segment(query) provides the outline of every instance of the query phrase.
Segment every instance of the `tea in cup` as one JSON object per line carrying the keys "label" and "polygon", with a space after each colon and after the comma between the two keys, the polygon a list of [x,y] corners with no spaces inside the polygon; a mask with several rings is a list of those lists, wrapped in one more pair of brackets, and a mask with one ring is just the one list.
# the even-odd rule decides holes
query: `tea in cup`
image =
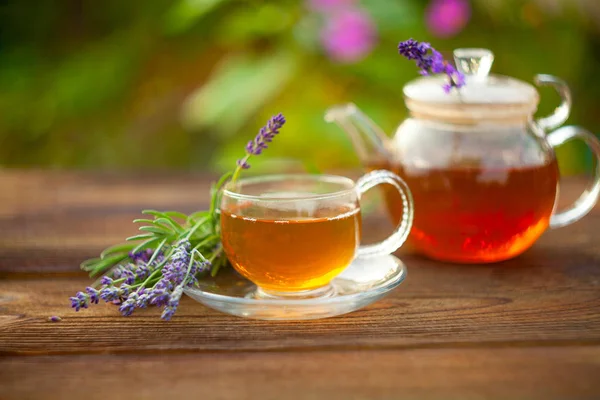
{"label": "tea in cup", "polygon": [[[244,179],[227,185],[223,192],[220,208],[222,241],[225,253],[235,269],[243,276],[257,285],[259,295],[265,297],[290,297],[322,296],[329,290],[329,282],[343,271],[355,257],[377,256],[391,254],[403,244],[409,234],[413,217],[413,205],[411,192],[403,180],[388,170],[376,170],[365,175],[356,182],[346,177],[327,175],[274,175]],[[403,205],[403,217],[392,235],[380,243],[360,247],[361,227],[360,196],[374,186],[383,183],[391,185],[400,193]]]}

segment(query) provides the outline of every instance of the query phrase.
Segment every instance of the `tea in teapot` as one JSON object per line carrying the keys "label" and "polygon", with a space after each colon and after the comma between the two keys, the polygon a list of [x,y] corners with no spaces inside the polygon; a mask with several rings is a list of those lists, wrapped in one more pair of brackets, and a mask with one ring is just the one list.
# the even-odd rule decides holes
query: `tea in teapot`
{"label": "tea in teapot", "polygon": [[[414,168],[388,163],[366,165],[370,169],[389,169],[405,180],[411,189],[415,203],[419,204],[409,242],[424,254],[436,259],[458,262],[489,262],[512,257],[527,249],[548,227],[553,210],[557,191],[558,172],[555,159],[551,159],[545,164],[519,167],[459,166],[448,168]],[[386,205],[393,221],[397,223],[401,217],[400,200],[392,190],[385,190]]]}
{"label": "tea in teapot", "polygon": [[[401,123],[392,139],[353,104],[333,107],[326,112],[326,120],[337,124],[348,133],[363,164],[368,170],[389,169],[405,180],[412,191],[415,205],[414,220],[409,242],[419,252],[433,259],[462,263],[482,263],[502,261],[517,256],[533,245],[546,229],[567,225],[581,218],[591,210],[600,195],[600,163],[596,162],[595,180],[572,207],[556,212],[559,174],[554,147],[574,138],[583,140],[592,150],[596,158],[600,161],[600,143],[593,134],[579,127],[566,126],[547,134],[568,119],[571,105],[570,93],[565,83],[559,79],[548,75],[537,75],[537,84],[554,85],[563,99],[553,115],[536,120],[532,117],[537,108],[539,97],[536,89],[527,83],[508,77],[489,74],[494,55],[486,49],[459,49],[454,52],[457,68],[465,77],[465,86],[448,92],[444,77],[439,75],[421,77],[408,83],[404,88],[404,99],[411,116]],[[394,223],[401,219],[401,201],[391,189],[385,192],[388,211]]]}

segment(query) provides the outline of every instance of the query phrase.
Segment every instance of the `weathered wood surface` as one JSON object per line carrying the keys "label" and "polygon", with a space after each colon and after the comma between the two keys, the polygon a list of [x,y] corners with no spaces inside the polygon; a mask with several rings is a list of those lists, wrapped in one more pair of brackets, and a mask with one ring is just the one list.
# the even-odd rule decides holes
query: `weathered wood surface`
{"label": "weathered wood surface", "polygon": [[3,390],[12,398],[20,400],[38,398],[61,400],[73,398],[90,400],[121,399],[255,399],[276,400],[287,399],[434,399],[457,400],[494,399],[597,399],[600,367],[600,351],[597,347],[565,347],[380,350],[356,351],[277,352],[178,354],[166,358],[160,355],[11,357],[0,361],[0,370],[5,370]]}
{"label": "weathered wood surface", "polygon": [[[407,248],[399,252],[410,271],[406,282],[378,303],[342,317],[297,323],[256,321],[226,316],[185,298],[175,318],[169,323],[160,320],[156,309],[145,310],[127,318],[119,316],[115,306],[101,305],[76,313],[69,308],[68,297],[91,281],[77,269],[79,262],[136,231],[131,222],[143,208],[175,209],[187,212],[206,206],[209,177],[201,175],[171,174],[132,175],[22,171],[0,171],[0,292],[0,399],[70,398],[86,394],[86,398],[105,398],[114,391],[134,399],[193,393],[209,398],[410,398],[478,399],[483,398],[600,399],[600,274],[600,207],[572,226],[547,232],[526,254],[505,263],[481,266],[461,266],[432,262],[411,254]],[[379,236],[390,227],[375,215],[366,220],[367,236]],[[573,199],[582,186],[580,181],[567,181],[561,192],[565,201]],[[64,318],[56,324],[46,320],[52,314]]]}

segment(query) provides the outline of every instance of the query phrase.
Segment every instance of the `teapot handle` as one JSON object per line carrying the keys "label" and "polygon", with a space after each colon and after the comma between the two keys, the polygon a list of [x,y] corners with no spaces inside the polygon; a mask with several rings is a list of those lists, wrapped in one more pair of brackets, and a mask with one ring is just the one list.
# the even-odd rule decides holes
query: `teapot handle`
{"label": "teapot handle", "polygon": [[556,228],[568,225],[578,220],[587,214],[595,205],[600,195],[600,141],[590,132],[580,127],[574,126],[566,126],[554,131],[547,135],[547,140],[552,147],[558,146],[572,139],[579,139],[586,143],[591,150],[596,160],[596,165],[593,180],[589,186],[575,202],[573,205],[559,212],[554,212],[550,219],[550,228]]}
{"label": "teapot handle", "polygon": [[538,125],[545,131],[549,131],[557,128],[563,124],[568,119],[572,104],[572,99],[570,90],[565,81],[551,75],[544,74],[540,74],[535,76],[534,80],[537,86],[553,86],[557,91],[562,100],[560,105],[555,109],[554,113],[548,116],[541,118],[536,121]]}

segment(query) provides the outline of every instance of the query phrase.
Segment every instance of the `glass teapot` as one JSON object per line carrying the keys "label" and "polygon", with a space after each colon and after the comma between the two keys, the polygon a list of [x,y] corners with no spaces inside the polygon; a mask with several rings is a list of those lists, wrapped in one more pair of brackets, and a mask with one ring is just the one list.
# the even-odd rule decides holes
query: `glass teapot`
{"label": "glass teapot", "polygon": [[[456,49],[454,55],[457,69],[465,75],[466,86],[447,94],[442,88],[444,76],[428,76],[417,78],[404,86],[404,99],[411,116],[401,123],[391,139],[371,120],[352,103],[330,108],[325,115],[326,121],[336,123],[349,135],[363,164],[370,170],[382,168],[392,170],[406,181],[412,192],[415,204],[414,220],[409,242],[417,251],[433,259],[462,263],[481,263],[502,261],[519,255],[531,246],[548,227],[555,228],[573,223],[588,213],[596,202],[600,193],[600,143],[594,135],[580,127],[568,126],[556,129],[568,119],[571,106],[571,93],[564,81],[549,75],[536,75],[536,85],[552,85],[561,96],[562,102],[552,115],[534,120],[539,98],[537,90],[531,84],[509,77],[490,74],[494,56],[488,49]],[[572,206],[559,212],[556,208],[559,174],[554,147],[572,139],[580,139],[590,147],[596,159],[595,175],[592,183]],[[389,215],[396,224],[401,219],[402,200],[391,188],[385,195]]]}

